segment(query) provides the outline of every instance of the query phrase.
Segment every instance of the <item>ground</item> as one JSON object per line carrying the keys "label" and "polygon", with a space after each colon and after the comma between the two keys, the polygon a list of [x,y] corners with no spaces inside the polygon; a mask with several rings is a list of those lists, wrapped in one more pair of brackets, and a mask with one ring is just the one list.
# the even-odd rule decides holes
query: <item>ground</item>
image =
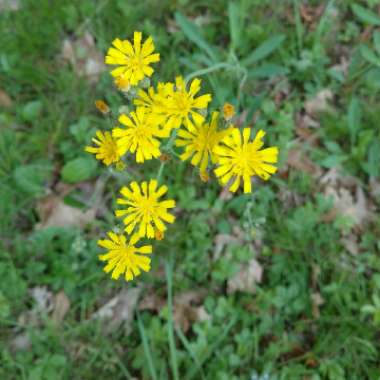
{"label": "ground", "polygon": [[[356,380],[380,378],[380,243],[380,181],[380,100],[380,2],[376,0],[356,1],[247,0],[235,1],[97,1],[1,0],[0,5],[0,339],[0,379],[269,379]],[[161,163],[154,159],[143,166],[130,162],[125,170],[107,169],[84,151],[96,129],[108,129],[113,122],[96,110],[94,102],[102,98],[116,114],[122,104],[127,111],[131,103],[116,90],[103,58],[114,37],[131,38],[135,29],[153,37],[161,60],[151,81],[172,81],[177,74],[187,75],[199,70],[203,93],[212,93],[211,109],[220,110],[227,101],[236,108],[235,126],[266,130],[265,143],[280,147],[279,171],[268,181],[254,180],[252,194],[230,194],[221,188],[210,171],[210,181],[202,182],[198,170],[170,155],[161,177],[169,187],[169,196],[177,201],[176,219],[162,241],[154,243],[153,269],[132,282],[115,281],[103,272],[96,241],[120,222],[113,217],[118,189],[131,180],[155,176]]]}

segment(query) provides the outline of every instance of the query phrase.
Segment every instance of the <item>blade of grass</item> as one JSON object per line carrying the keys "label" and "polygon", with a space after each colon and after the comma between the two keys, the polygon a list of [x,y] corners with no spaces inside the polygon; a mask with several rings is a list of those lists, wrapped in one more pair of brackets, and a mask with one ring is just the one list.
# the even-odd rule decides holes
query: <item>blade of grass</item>
{"label": "blade of grass", "polygon": [[185,378],[186,380],[190,380],[197,374],[200,369],[200,365],[201,367],[211,356],[214,352],[217,347],[222,343],[227,336],[229,332],[234,325],[237,321],[237,320],[236,316],[234,319],[230,321],[230,322],[225,329],[224,332],[216,342],[212,345],[208,351],[203,357],[199,364],[195,366],[192,371],[191,370]]}
{"label": "blade of grass", "polygon": [[142,321],[139,315],[137,315],[138,326],[142,341],[143,345],[144,352],[147,360],[149,370],[151,377],[153,380],[157,380],[157,376],[156,371],[151,353],[149,345],[148,339],[145,333],[145,329]]}
{"label": "blade of grass", "polygon": [[202,365],[192,349],[189,342],[186,337],[183,333],[181,329],[178,327],[174,329],[181,342],[185,348],[188,352],[190,356],[196,365],[199,366],[199,369],[201,373],[201,378],[204,380],[205,380],[205,376],[202,367]]}
{"label": "blade of grass", "polygon": [[174,380],[179,380],[177,360],[177,355],[174,336],[173,311],[173,306],[172,283],[172,260],[170,257],[170,262],[165,261],[165,269],[167,282],[168,314],[168,335],[170,355],[171,366]]}

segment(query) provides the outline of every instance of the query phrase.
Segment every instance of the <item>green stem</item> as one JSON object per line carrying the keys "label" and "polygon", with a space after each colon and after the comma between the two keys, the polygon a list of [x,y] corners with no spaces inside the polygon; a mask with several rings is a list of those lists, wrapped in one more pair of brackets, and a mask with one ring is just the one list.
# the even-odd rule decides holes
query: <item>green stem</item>
{"label": "green stem", "polygon": [[[166,151],[170,151],[173,145],[177,132],[177,130],[174,130],[174,131],[170,137],[170,138],[167,143],[164,147],[163,150]],[[165,166],[166,164],[166,162],[162,162],[159,168],[157,175],[157,182],[159,183]]]}
{"label": "green stem", "polygon": [[172,255],[169,262],[165,260],[165,267],[167,280],[168,314],[168,336],[170,353],[172,372],[173,370],[173,376],[174,380],[178,380],[179,378],[177,360],[177,356],[174,336],[173,315],[173,306],[172,283]]}
{"label": "green stem", "polygon": [[195,77],[207,74],[211,72],[219,70],[225,68],[225,69],[229,69],[232,67],[229,63],[225,62],[221,62],[207,68],[195,71],[187,76],[186,75],[185,81],[186,85],[189,81],[189,80]]}

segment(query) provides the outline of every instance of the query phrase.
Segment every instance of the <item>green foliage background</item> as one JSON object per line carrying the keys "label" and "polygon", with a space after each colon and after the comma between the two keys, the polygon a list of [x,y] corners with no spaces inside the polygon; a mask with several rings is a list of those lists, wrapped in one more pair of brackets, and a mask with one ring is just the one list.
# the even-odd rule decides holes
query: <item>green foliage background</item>
{"label": "green foliage background", "polygon": [[[0,1],[0,87],[12,100],[12,106],[0,108],[0,379],[52,379],[292,379],[380,379],[380,294],[379,196],[371,191],[380,171],[380,100],[380,2],[376,0],[359,1],[243,0],[239,1],[169,0],[156,1],[26,0],[18,2],[19,10],[3,10],[7,1]],[[181,211],[165,240],[155,246],[153,271],[131,284],[111,281],[102,271],[96,240],[116,222],[112,213],[116,191],[131,178],[155,176],[159,163],[128,167],[126,174],[107,170],[82,151],[97,128],[107,128],[107,121],[93,109],[95,99],[105,99],[115,112],[124,100],[114,89],[107,71],[92,85],[61,58],[63,39],[81,37],[86,30],[95,38],[97,48],[103,55],[115,37],[129,38],[136,29],[152,35],[161,58],[153,80],[173,80],[175,75],[206,69],[203,78],[204,91],[213,93],[212,108],[220,108],[227,101],[233,103],[250,124],[267,131],[267,143],[281,147],[280,173],[264,184],[258,182],[252,196],[238,194],[231,199],[222,198],[216,180],[203,184],[191,166],[170,161],[165,167],[164,178]],[[353,176],[363,189],[374,215],[369,223],[357,226],[347,217],[326,218],[333,201],[322,194],[317,176],[286,164],[289,150],[295,147],[302,150],[322,172],[338,167],[341,174]],[[102,211],[84,229],[64,227],[35,228],[41,218],[36,205],[50,192],[57,192],[57,184],[67,181],[75,184],[65,196],[65,203],[85,210],[101,197]],[[159,311],[139,310],[127,324],[112,330],[91,316],[120,290],[141,286],[141,299],[150,295],[166,299]],[[313,144],[297,135],[297,115],[304,115],[304,103],[326,87],[334,94],[330,109],[316,117],[321,126],[315,129],[317,143]],[[53,324],[50,313],[41,311],[32,319],[36,304],[31,295],[31,289],[44,286],[54,294],[63,289],[72,306],[60,325]],[[188,292],[203,293],[200,303],[210,318],[193,321],[186,332],[174,326],[175,296]],[[254,256],[263,268],[263,279],[253,292],[227,292],[227,282]],[[237,230],[244,233],[238,244],[229,244],[218,259],[214,257],[215,235],[232,234]],[[342,242],[342,236],[356,236],[357,255],[352,254]],[[317,294],[324,300],[318,311],[313,297]],[[224,62],[224,68],[213,72],[209,68]],[[313,13],[322,4],[321,13]],[[311,20],[304,13],[307,6]]]}

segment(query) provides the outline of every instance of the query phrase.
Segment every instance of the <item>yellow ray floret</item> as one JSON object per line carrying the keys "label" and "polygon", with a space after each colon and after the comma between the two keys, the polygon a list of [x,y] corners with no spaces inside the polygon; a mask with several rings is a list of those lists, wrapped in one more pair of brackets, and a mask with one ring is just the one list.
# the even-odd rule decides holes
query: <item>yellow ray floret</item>
{"label": "yellow ray floret", "polygon": [[216,158],[217,158],[213,152],[214,149],[230,131],[230,129],[218,130],[218,126],[219,112],[213,112],[210,123],[205,123],[203,122],[199,124],[195,121],[193,128],[190,130],[183,128],[179,129],[177,133],[178,137],[175,142],[176,147],[185,147],[184,153],[179,157],[184,161],[192,157],[191,164],[195,166],[199,166],[201,173],[205,172],[207,168],[210,158],[212,163],[216,163]]}
{"label": "yellow ray floret", "polygon": [[113,138],[110,132],[106,132],[96,131],[96,138],[91,139],[97,147],[89,146],[85,147],[85,151],[91,153],[95,154],[96,159],[102,161],[105,165],[109,166],[110,164],[119,162],[120,158],[117,147],[116,142]]}
{"label": "yellow ray floret", "polygon": [[107,64],[120,66],[111,71],[111,76],[116,77],[123,76],[132,86],[137,85],[145,76],[150,77],[154,71],[150,64],[159,61],[160,58],[158,53],[152,54],[154,50],[154,46],[152,37],[148,37],[143,44],[141,44],[142,36],[141,32],[134,32],[133,44],[128,40],[115,39],[112,43],[113,47],[108,50],[105,60],[106,65]]}
{"label": "yellow ray floret", "polygon": [[251,130],[250,128],[244,128],[243,132],[241,137],[241,131],[237,128],[233,128],[232,132],[221,141],[223,142],[214,149],[214,153],[218,158],[218,166],[214,171],[216,175],[220,180],[221,184],[225,185],[233,181],[228,189],[232,192],[236,192],[240,184],[242,178],[244,185],[244,193],[249,193],[252,191],[251,186],[251,177],[256,175],[265,180],[268,180],[271,174],[275,173],[277,169],[273,164],[277,163],[278,155],[278,147],[272,147],[260,150],[264,144],[262,139],[266,133],[260,129],[252,142],[249,141]]}
{"label": "yellow ray floret", "polygon": [[148,272],[150,269],[150,265],[151,259],[144,254],[152,254],[152,246],[148,245],[139,247],[135,247],[140,237],[136,234],[132,235],[129,242],[123,234],[116,234],[112,232],[108,232],[109,239],[105,240],[98,240],[98,244],[99,246],[108,250],[107,254],[99,255],[99,260],[108,262],[104,269],[106,273],[112,272],[111,277],[116,280],[120,277],[121,274],[125,274],[126,281],[134,280],[133,278],[140,275],[142,271]]}
{"label": "yellow ray floret", "polygon": [[154,238],[156,230],[163,232],[167,229],[164,222],[173,223],[175,218],[172,214],[168,213],[168,209],[175,208],[175,200],[170,200],[158,201],[169,189],[164,185],[158,188],[157,180],[150,180],[148,184],[145,180],[140,185],[134,181],[130,184],[130,187],[122,187],[120,192],[124,198],[117,198],[118,205],[126,205],[127,209],[116,210],[115,215],[118,217],[126,216],[123,221],[126,226],[125,230],[129,235],[134,231],[138,231],[138,234],[142,237]]}
{"label": "yellow ray floret", "polygon": [[161,153],[160,150],[160,142],[159,138],[165,137],[165,135],[159,127],[150,119],[148,114],[143,107],[139,107],[135,112],[131,112],[129,116],[123,114],[119,116],[119,121],[125,128],[114,128],[112,132],[113,136],[116,140],[119,155],[123,155],[129,150],[132,154],[136,153],[136,162],[142,163],[146,160],[159,157]]}

